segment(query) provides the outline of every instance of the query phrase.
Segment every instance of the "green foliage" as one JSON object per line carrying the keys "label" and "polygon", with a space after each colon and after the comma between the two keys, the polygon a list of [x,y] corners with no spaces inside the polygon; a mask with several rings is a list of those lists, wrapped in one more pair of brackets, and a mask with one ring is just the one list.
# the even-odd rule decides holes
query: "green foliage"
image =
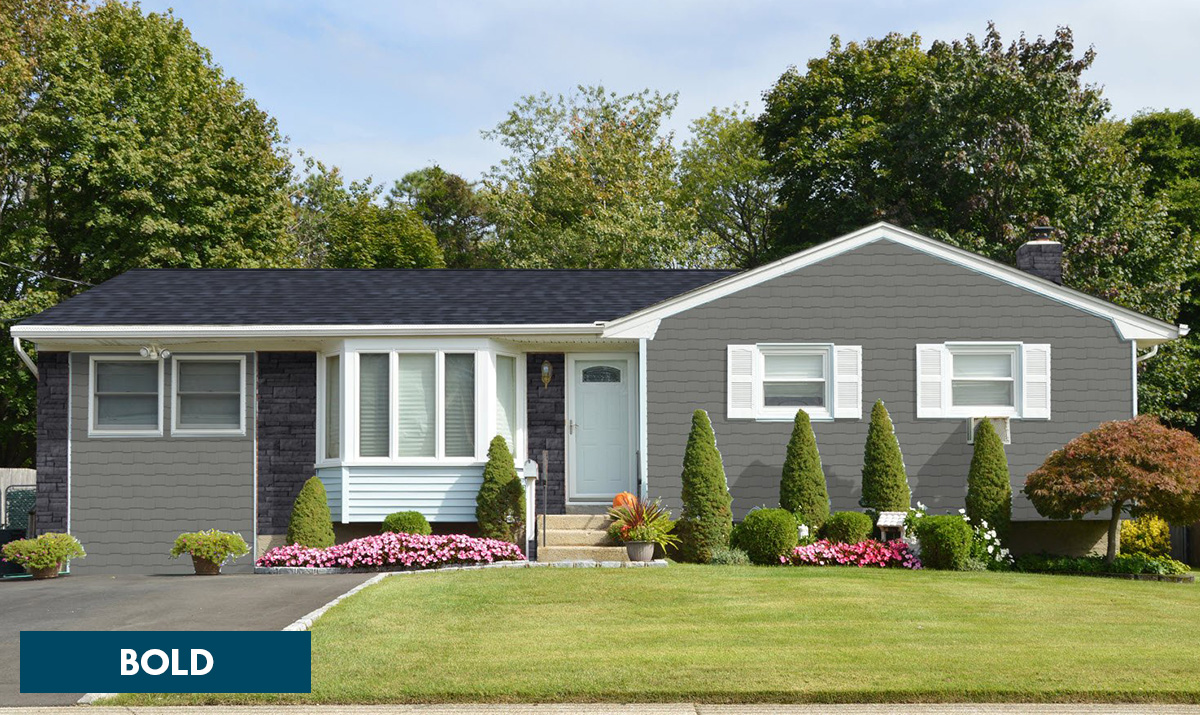
{"label": "green foliage", "polygon": [[170,553],[171,559],[186,554],[220,565],[236,559],[249,553],[249,547],[240,534],[211,529],[204,531],[180,534],[175,541]]}
{"label": "green foliage", "polygon": [[891,420],[882,400],[878,400],[872,408],[864,454],[864,463],[862,471],[862,495],[858,504],[864,508],[878,512],[889,511],[907,511],[910,506],[910,493],[902,455]]}
{"label": "green foliage", "polygon": [[923,565],[927,568],[946,570],[965,570],[972,555],[972,531],[967,522],[957,515],[924,516],[915,522],[916,535],[920,545],[920,557]]}
{"label": "green foliage", "polygon": [[81,544],[74,536],[63,533],[45,533],[35,538],[18,540],[7,543],[0,550],[5,560],[32,569],[48,568],[78,558],[84,558],[86,554]]}
{"label": "green foliage", "polygon": [[715,548],[728,546],[732,524],[731,499],[720,454],[708,414],[703,410],[696,410],[693,415],[692,425],[684,455],[682,477],[682,514],[677,526],[680,538],[679,556],[681,560],[707,564]]}
{"label": "green foliage", "polygon": [[751,562],[748,554],[744,551],[738,548],[718,547],[712,551],[709,563],[713,565],[749,565]]}
{"label": "green foliage", "polygon": [[798,521],[814,530],[819,529],[829,516],[829,498],[819,453],[809,417],[805,410],[798,410],[794,422],[793,432],[787,447],[780,486],[780,507],[793,513]]}
{"label": "green foliage", "polygon": [[1169,557],[1171,552],[1171,541],[1169,525],[1164,519],[1152,514],[1144,514],[1135,519],[1122,521],[1120,529],[1120,553],[1125,554],[1139,554],[1154,558]]}
{"label": "green foliage", "polygon": [[416,511],[403,511],[389,514],[382,523],[382,532],[403,533],[421,535],[428,535],[432,533],[432,529],[429,523],[421,513]]}
{"label": "green foliage", "polygon": [[523,546],[525,506],[524,487],[517,475],[513,457],[503,436],[495,436],[489,446],[488,457],[483,476],[483,482],[476,496],[476,517],[482,537],[506,541]]}
{"label": "green foliage", "polygon": [[761,264],[770,245],[770,218],[776,207],[775,197],[776,183],[769,174],[769,165],[764,157],[761,139],[745,106],[737,106],[727,109],[715,109],[690,124],[691,137],[685,141],[679,159],[680,202],[695,214],[697,227],[707,235],[706,243],[712,244],[721,254],[720,265],[747,268]]}
{"label": "green foliage", "polygon": [[333,545],[335,541],[325,488],[319,478],[313,476],[306,481],[299,492],[293,505],[286,536],[288,544],[296,544],[312,548],[325,548]]}
{"label": "green foliage", "polygon": [[733,547],[745,551],[753,563],[763,565],[779,565],[781,556],[790,554],[798,542],[797,522],[792,512],[782,509],[755,509],[748,513],[745,518],[733,531],[731,541]]}
{"label": "green foliage", "polygon": [[486,238],[491,228],[488,203],[475,186],[459,176],[434,165],[407,174],[395,183],[388,197],[388,206],[393,207],[398,203],[408,207],[417,214],[433,233],[445,259],[447,268],[480,268],[495,267],[490,260]]}
{"label": "green foliage", "polygon": [[613,521],[608,530],[609,535],[623,543],[636,542],[652,542],[665,549],[678,545],[678,538],[672,533],[675,527],[675,522],[671,520],[669,511],[661,505],[659,499],[652,502],[636,498],[631,505],[623,505],[611,508],[607,514]]}
{"label": "green foliage", "polygon": [[835,512],[828,519],[821,528],[820,533],[821,538],[837,543],[855,544],[870,539],[874,525],[871,517],[866,514],[858,512]]}
{"label": "green foliage", "polygon": [[1111,562],[1100,556],[1070,557],[1042,554],[1026,554],[1017,558],[1014,565],[1014,570],[1031,573],[1094,574],[1135,574],[1180,575],[1189,573],[1191,569],[1187,565],[1168,557],[1155,558],[1142,554],[1120,554]]}
{"label": "green foliage", "polygon": [[1011,518],[1012,493],[1009,470],[1003,444],[990,420],[984,419],[979,422],[974,435],[974,449],[967,482],[966,513],[975,524],[986,522],[989,527],[995,530],[1001,541],[1007,540]]}
{"label": "green foliage", "polygon": [[622,96],[599,87],[580,87],[571,96],[541,94],[522,98],[497,127],[483,135],[501,144],[511,154],[485,176],[484,184],[495,210],[496,247],[499,258],[506,266],[524,268],[643,268],[696,264],[708,256],[693,244],[690,212],[680,208],[674,176],[676,161],[670,135],[661,129],[676,107],[677,95],[645,91]]}

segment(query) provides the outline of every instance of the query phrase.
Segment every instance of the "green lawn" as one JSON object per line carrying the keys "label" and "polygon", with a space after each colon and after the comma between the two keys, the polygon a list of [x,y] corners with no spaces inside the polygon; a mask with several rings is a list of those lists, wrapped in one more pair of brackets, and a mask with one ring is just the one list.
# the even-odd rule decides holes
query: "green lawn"
{"label": "green lawn", "polygon": [[391,578],[343,602],[320,620],[313,630],[313,693],[309,696],[121,696],[116,702],[128,704],[293,701],[328,703],[484,701],[675,701],[738,702],[1122,700],[1200,702],[1197,645],[1200,641],[1200,590],[1198,586],[1079,577],[830,568],[709,567],[674,565],[665,569],[524,569],[431,574]]}

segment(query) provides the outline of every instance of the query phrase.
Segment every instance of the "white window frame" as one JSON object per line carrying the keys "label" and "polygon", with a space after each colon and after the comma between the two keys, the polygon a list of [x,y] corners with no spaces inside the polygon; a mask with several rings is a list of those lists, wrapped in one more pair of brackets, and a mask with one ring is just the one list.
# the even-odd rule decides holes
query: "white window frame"
{"label": "white window frame", "polygon": [[[316,429],[317,459],[316,468],[341,465],[346,459],[345,431],[346,425],[347,398],[344,391],[347,383],[346,353],[341,350],[332,350],[317,353],[317,401]],[[326,455],[326,417],[327,407],[326,402],[327,358],[339,355],[339,369],[341,384],[341,403],[340,419],[342,432],[340,456],[331,458]],[[357,407],[357,399],[354,406]]]}
{"label": "white window frame", "polygon": [[96,423],[96,389],[97,385],[96,374],[96,364],[103,362],[146,362],[152,359],[133,354],[119,354],[115,355],[89,355],[88,410],[88,437],[127,437],[142,438],[163,436],[164,386],[164,369],[163,360],[157,358],[158,377],[157,390],[158,394],[157,417],[157,427],[152,429],[118,429],[98,427]]}
{"label": "white window frame", "polygon": [[[246,432],[246,355],[222,355],[216,354],[194,355],[184,355],[172,354],[172,372],[171,433],[189,437],[216,436],[244,436]],[[191,428],[179,425],[179,366],[181,362],[205,362],[203,361],[234,362],[239,363],[239,424],[237,428]]]}
{"label": "white window frame", "polygon": [[524,355],[506,350],[498,350],[490,352],[490,361],[492,373],[491,410],[488,416],[490,427],[488,431],[498,435],[498,415],[499,411],[498,388],[498,371],[497,358],[507,357],[514,359],[514,371],[515,389],[514,396],[516,411],[509,417],[513,420],[512,451],[515,465],[523,465],[526,457],[526,368]]}
{"label": "white window frame", "polygon": [[[943,379],[943,389],[946,396],[946,417],[957,419],[976,417],[1021,417],[1023,374],[1022,357],[1022,342],[946,342],[945,346],[947,363]],[[999,382],[999,378],[954,378],[954,360],[956,355],[975,354],[999,354],[1008,353],[1011,363],[1012,405],[955,406],[954,401],[953,383],[957,381]]]}
{"label": "white window frame", "polygon": [[[834,345],[830,343],[762,343],[756,345],[754,392],[755,419],[759,421],[793,421],[798,410],[806,411],[812,421],[833,421],[833,355]],[[765,405],[766,359],[767,355],[819,355],[822,359],[824,393],[822,406],[769,406]],[[815,382],[819,380],[805,380]]]}

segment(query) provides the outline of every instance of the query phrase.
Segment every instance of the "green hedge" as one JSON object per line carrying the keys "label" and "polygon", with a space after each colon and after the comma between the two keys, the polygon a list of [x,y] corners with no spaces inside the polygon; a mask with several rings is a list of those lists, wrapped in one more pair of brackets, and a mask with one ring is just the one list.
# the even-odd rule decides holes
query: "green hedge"
{"label": "green hedge", "polygon": [[1033,573],[1100,574],[1140,574],[1179,575],[1189,573],[1191,568],[1183,563],[1168,557],[1156,558],[1138,554],[1119,554],[1110,565],[1102,556],[1071,557],[1040,554],[1027,554],[1015,559],[1014,570]]}
{"label": "green hedge", "polygon": [[834,512],[820,529],[821,538],[838,543],[855,544],[870,538],[874,526],[871,517],[866,514],[858,512]]}
{"label": "green hedge", "polygon": [[763,565],[779,565],[781,556],[788,555],[794,550],[798,542],[798,532],[796,520],[792,513],[784,509],[757,509],[750,512],[745,518],[733,531],[731,542],[733,547],[745,551],[752,563]]}
{"label": "green hedge", "polygon": [[383,522],[383,532],[402,533],[421,535],[428,535],[432,533],[431,525],[419,511],[403,511],[389,514]]}
{"label": "green hedge", "polygon": [[948,570],[966,570],[971,553],[972,537],[971,528],[960,515],[939,515],[937,516],[926,516],[916,521],[914,529],[920,544],[920,558],[925,568]]}

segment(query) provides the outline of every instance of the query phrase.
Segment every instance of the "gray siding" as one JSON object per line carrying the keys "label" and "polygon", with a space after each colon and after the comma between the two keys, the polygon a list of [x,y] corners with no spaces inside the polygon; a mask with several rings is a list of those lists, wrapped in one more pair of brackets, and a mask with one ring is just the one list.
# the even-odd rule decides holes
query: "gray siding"
{"label": "gray siding", "polygon": [[257,377],[258,533],[263,534],[286,534],[292,505],[304,482],[315,474],[316,444],[316,354],[309,352],[259,352],[257,356]]}
{"label": "gray siding", "polygon": [[[71,527],[88,552],[88,558],[72,563],[72,572],[191,572],[192,565],[187,556],[173,561],[167,556],[176,536],[182,532],[213,528],[240,533],[253,548],[254,518],[255,355],[247,355],[246,436],[171,437],[171,366],[168,360],[164,370],[164,436],[130,438],[88,437],[89,354],[72,352]],[[253,563],[250,555],[225,568],[229,571],[249,571]]]}
{"label": "gray siding", "polygon": [[857,509],[863,449],[871,403],[883,398],[893,419],[915,498],[939,513],[963,507],[971,452],[964,419],[916,419],[915,352],[916,343],[952,341],[1020,341],[1052,344],[1052,420],[1012,422],[1012,444],[1007,447],[1014,492],[1014,519],[1036,519],[1039,515],[1019,492],[1026,475],[1068,440],[1106,420],[1129,418],[1133,411],[1131,346],[1121,340],[1110,322],[889,241],[879,241],[663,320],[655,338],[648,343],[649,488],[673,509],[679,509],[681,463],[693,409],[704,408],[710,413],[723,459],[738,519],[754,506],[777,506],[780,471],[792,424],[726,419],[726,345],[764,342],[835,343],[863,345],[863,419],[813,423],[835,510]]}
{"label": "gray siding", "polygon": [[69,354],[64,352],[38,352],[37,410],[36,433],[37,438],[36,467],[36,524],[38,533],[67,531],[68,487],[68,432]]}

